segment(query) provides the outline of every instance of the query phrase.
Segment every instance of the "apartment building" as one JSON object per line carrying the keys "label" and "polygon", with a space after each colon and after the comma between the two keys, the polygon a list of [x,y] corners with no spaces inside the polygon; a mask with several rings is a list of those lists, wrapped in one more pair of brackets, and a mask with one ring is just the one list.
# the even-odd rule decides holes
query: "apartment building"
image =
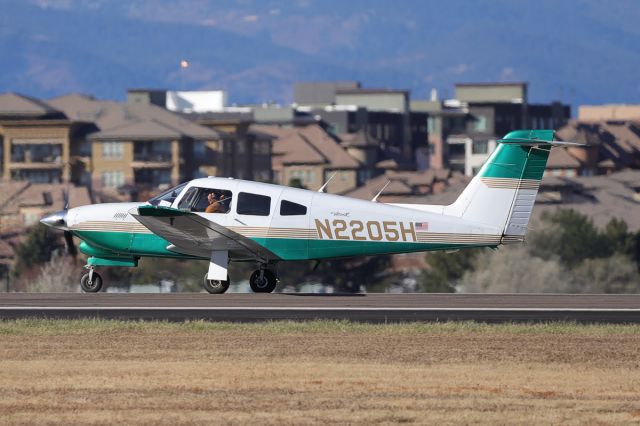
{"label": "apartment building", "polygon": [[54,183],[68,181],[71,177],[72,170],[71,155],[71,146],[76,134],[82,123],[75,123],[67,118],[64,113],[44,102],[27,96],[13,93],[0,94],[0,164],[0,169],[2,180],[26,180],[43,183]]}
{"label": "apartment building", "polygon": [[195,159],[196,144],[222,140],[223,136],[219,133],[194,123],[164,109],[151,104],[117,102],[96,100],[90,97],[73,94],[51,99],[48,103],[64,113],[69,120],[89,122],[93,125],[91,131],[85,133],[77,142],[74,149],[85,166],[84,173],[79,176],[78,183],[91,185],[96,190],[113,190],[125,186],[134,187],[138,190],[150,190],[175,184],[192,178],[199,172]]}
{"label": "apartment building", "polygon": [[298,111],[306,113],[324,123],[329,131],[335,135],[364,131],[372,138],[378,142],[378,161],[393,160],[402,168],[423,170],[428,167],[428,150],[427,113],[409,110],[410,93],[406,90],[362,88],[358,82],[306,82],[296,84],[294,88],[295,104]]}
{"label": "apartment building", "polygon": [[223,91],[189,91],[179,92],[145,89],[129,89],[128,94],[128,103],[139,105],[153,105],[171,110],[181,117],[219,134],[221,138],[214,140],[194,140],[193,166],[199,176],[217,175],[267,182],[272,181],[271,158],[272,136],[250,131],[250,125],[257,121],[269,123],[272,118],[276,122],[290,122],[286,109],[276,108],[263,108],[259,110],[264,114],[257,120],[258,111],[251,107],[227,107],[227,94]]}
{"label": "apartment building", "polygon": [[430,162],[433,168],[448,167],[472,177],[496,147],[495,141],[511,131],[524,128],[539,129],[556,129],[564,125],[570,119],[570,107],[557,102],[546,104],[533,104],[528,101],[528,83],[519,83],[472,83],[455,85],[455,99],[439,101],[435,92],[429,101],[415,101],[411,103],[412,110],[428,112],[429,116],[429,137],[432,148]]}
{"label": "apartment building", "polygon": [[90,187],[97,191],[137,197],[185,180],[210,175],[219,175],[271,182],[271,136],[248,131],[252,121],[242,118],[218,117],[209,113],[184,114],[171,112],[165,108],[166,92],[140,89],[130,91],[128,102],[97,100],[89,96],[72,94],[45,101],[10,93],[0,95],[0,177],[6,181],[22,181],[45,183],[72,182]]}
{"label": "apartment building", "polygon": [[255,125],[251,126],[253,131],[273,136],[273,150],[272,165],[274,173],[274,182],[283,185],[300,185],[306,188],[314,190],[319,188],[333,176],[326,188],[327,192],[342,194],[361,184],[363,165],[348,153],[346,149],[331,135],[326,132],[321,126],[315,124],[302,127],[287,128],[276,126]]}

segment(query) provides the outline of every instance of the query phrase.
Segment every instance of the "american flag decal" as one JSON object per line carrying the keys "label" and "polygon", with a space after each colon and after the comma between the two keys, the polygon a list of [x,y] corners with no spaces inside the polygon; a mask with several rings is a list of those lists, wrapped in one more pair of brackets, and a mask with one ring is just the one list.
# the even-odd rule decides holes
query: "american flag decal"
{"label": "american flag decal", "polygon": [[416,231],[428,231],[428,222],[417,222],[416,221],[415,226]]}

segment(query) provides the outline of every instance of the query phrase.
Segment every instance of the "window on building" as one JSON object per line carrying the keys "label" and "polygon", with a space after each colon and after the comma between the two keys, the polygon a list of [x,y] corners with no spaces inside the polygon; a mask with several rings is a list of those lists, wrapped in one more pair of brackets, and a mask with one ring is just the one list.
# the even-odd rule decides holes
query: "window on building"
{"label": "window on building", "polygon": [[124,185],[124,175],[123,171],[106,171],[102,173],[102,186],[109,188],[117,188]]}
{"label": "window on building", "polygon": [[488,140],[474,140],[472,143],[472,154],[487,154],[488,152]]}
{"label": "window on building", "polygon": [[487,130],[487,117],[482,115],[477,115],[475,120],[474,123],[474,130],[479,132],[483,132]]}
{"label": "window on building", "polygon": [[254,153],[258,155],[268,155],[270,152],[269,146],[270,146],[269,142],[265,141],[255,141],[254,144]]}
{"label": "window on building", "polygon": [[196,140],[193,144],[193,153],[196,158],[203,159],[206,154],[206,148],[205,141],[200,140]]}
{"label": "window on building", "polygon": [[268,216],[270,213],[270,206],[271,198],[263,195],[242,192],[238,194],[237,212],[238,214],[260,216]]}
{"label": "window on building", "polygon": [[80,141],[78,151],[80,156],[86,157],[90,157],[92,154],[92,143],[90,140],[84,139]]}
{"label": "window on building", "polygon": [[303,205],[282,199],[280,207],[280,215],[285,216],[306,215],[307,211],[307,207]]}
{"label": "window on building", "polygon": [[245,154],[246,150],[246,141],[242,140],[238,140],[236,146],[237,150],[237,154]]}
{"label": "window on building", "polygon": [[103,159],[116,160],[122,159],[124,150],[123,147],[123,143],[119,142],[102,142],[102,155]]}

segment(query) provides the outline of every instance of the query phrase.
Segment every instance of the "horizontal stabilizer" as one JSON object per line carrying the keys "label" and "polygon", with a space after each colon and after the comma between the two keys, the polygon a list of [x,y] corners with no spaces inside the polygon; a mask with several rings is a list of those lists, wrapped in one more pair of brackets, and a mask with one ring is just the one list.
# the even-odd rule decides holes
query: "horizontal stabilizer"
{"label": "horizontal stabilizer", "polygon": [[501,139],[496,140],[499,143],[521,145],[541,145],[564,146],[585,146],[585,144],[574,142],[570,142],[554,140],[555,134],[554,130],[520,130],[511,132]]}

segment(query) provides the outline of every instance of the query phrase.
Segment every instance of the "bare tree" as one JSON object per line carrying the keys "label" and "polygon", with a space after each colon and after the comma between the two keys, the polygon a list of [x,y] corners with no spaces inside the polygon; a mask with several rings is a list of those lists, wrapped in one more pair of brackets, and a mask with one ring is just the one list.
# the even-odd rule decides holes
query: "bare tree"
{"label": "bare tree", "polygon": [[29,292],[75,292],[79,291],[78,279],[78,270],[71,259],[62,255],[57,255],[53,254],[52,259],[43,265],[38,276],[34,280],[26,282],[25,290]]}

